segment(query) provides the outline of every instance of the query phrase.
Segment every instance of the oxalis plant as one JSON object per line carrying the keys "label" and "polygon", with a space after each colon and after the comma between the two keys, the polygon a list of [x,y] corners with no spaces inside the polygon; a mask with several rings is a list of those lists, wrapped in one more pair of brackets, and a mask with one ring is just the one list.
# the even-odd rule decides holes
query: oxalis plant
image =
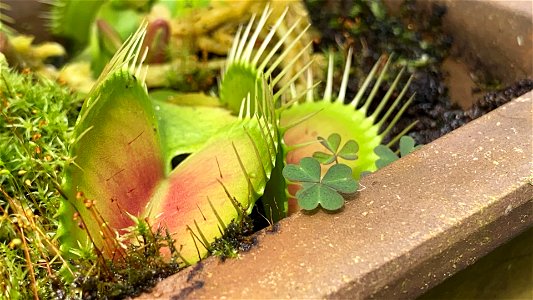
{"label": "oxalis plant", "polygon": [[[283,170],[283,174],[286,179],[296,182],[300,182],[302,188],[295,195],[298,201],[298,205],[305,210],[313,210],[319,205],[327,210],[333,211],[342,208],[344,204],[344,199],[342,194],[348,194],[356,192],[358,185],[357,181],[353,178],[352,169],[348,166],[339,162],[339,158],[347,160],[355,160],[357,156],[358,145],[354,140],[350,140],[339,150],[341,139],[339,134],[334,133],[326,139],[322,137],[317,137],[321,144],[327,149],[327,153],[319,151],[315,152],[312,157],[305,157],[301,159],[299,164],[288,164]],[[321,163],[325,165],[336,163],[329,169],[321,179]]]}

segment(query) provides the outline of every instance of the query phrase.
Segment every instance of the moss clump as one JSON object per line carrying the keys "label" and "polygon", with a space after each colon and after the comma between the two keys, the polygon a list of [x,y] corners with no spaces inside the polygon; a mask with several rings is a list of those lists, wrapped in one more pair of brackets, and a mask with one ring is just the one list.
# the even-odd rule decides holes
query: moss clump
{"label": "moss clump", "polygon": [[11,299],[39,297],[48,298],[57,296],[53,290],[58,280],[56,272],[63,264],[58,252],[58,246],[54,238],[58,224],[55,217],[61,197],[60,193],[56,188],[62,180],[62,169],[70,161],[68,150],[72,130],[82,99],[56,83],[40,77],[27,70],[18,73],[7,67],[4,57],[0,54],[0,257],[0,295]]}
{"label": "moss clump", "polygon": [[[149,230],[139,232],[138,228],[150,228],[139,223],[134,229],[141,235],[137,236],[139,244],[130,244],[127,248],[125,256],[115,261],[107,260],[102,260],[96,257],[92,259],[80,259],[72,266],[75,271],[75,279],[71,285],[71,293],[76,292],[84,299],[121,299],[128,296],[133,297],[147,291],[162,279],[179,271],[175,249],[171,249],[174,258],[170,262],[159,254],[161,250],[174,243],[168,232],[164,233],[160,231],[153,233]],[[97,270],[93,267],[96,263]]]}
{"label": "moss clump", "polygon": [[228,258],[236,258],[240,250],[245,252],[250,250],[252,246],[257,245],[257,238],[251,235],[254,231],[253,221],[251,217],[245,214],[244,214],[241,221],[232,220],[226,229],[223,236],[215,240],[211,245],[210,254],[220,257],[223,261]]}

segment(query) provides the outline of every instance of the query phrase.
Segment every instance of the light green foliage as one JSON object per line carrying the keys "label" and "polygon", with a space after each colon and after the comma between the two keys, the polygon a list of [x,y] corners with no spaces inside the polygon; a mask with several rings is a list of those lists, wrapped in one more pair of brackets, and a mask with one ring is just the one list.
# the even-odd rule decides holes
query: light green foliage
{"label": "light green foliage", "polygon": [[211,0],[159,0],[159,2],[167,6],[172,15],[178,17],[186,15],[191,12],[198,8],[202,8],[206,7],[210,4]]}
{"label": "light green foliage", "polygon": [[99,9],[107,0],[96,0],[92,1],[78,0],[56,0],[51,2],[53,6],[50,13],[50,23],[52,31],[59,36],[69,39],[73,44],[73,48],[77,51],[84,49],[88,42],[93,21]]}
{"label": "light green foliage", "polygon": [[351,168],[343,164],[336,164],[329,168],[325,175],[321,179],[321,170],[320,163],[314,158],[307,157],[302,159],[298,165],[290,164],[284,168],[283,174],[288,180],[301,183],[302,187],[295,195],[298,200],[298,204],[305,210],[313,210],[319,205],[328,210],[338,210],[344,206],[344,198],[340,193],[348,194],[357,192],[358,184],[352,176],[352,172]]}
{"label": "light green foliage", "polygon": [[393,151],[385,145],[380,145],[375,148],[374,151],[380,158],[376,161],[376,166],[380,169],[399,159],[401,157],[403,157],[411,153],[422,146],[415,146],[415,142],[414,139],[408,136],[402,136],[399,143],[399,147],[400,157]]}

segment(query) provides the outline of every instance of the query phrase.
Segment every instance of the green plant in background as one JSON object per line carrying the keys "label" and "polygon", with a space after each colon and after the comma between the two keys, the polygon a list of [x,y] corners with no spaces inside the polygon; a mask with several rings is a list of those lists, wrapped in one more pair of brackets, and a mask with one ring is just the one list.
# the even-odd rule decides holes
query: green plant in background
{"label": "green plant in background", "polygon": [[403,157],[411,153],[422,146],[418,145],[416,147],[414,139],[408,136],[401,136],[399,143],[399,152],[400,156],[393,151],[385,145],[380,145],[375,148],[374,151],[380,158],[376,161],[376,165],[378,168],[382,168],[397,160],[401,157]]}
{"label": "green plant in background", "polygon": [[[267,19],[268,25],[273,25],[272,20],[280,20],[284,23],[306,14],[304,6],[300,1],[284,3],[279,1],[259,0],[230,1],[226,0],[211,1],[207,0],[167,0],[145,1],[110,0],[87,1],[79,0],[51,0],[50,23],[52,31],[70,42],[72,53],[81,53],[78,57],[59,73],[59,77],[75,89],[79,89],[79,85],[71,79],[84,75],[87,82],[93,80],[86,73],[90,60],[90,68],[95,78],[127,37],[134,32],[144,18],[148,21],[147,34],[144,43],[150,48],[145,61],[151,65],[146,80],[147,87],[169,87],[185,92],[204,90],[212,87],[225,61],[221,58],[212,58],[206,62],[208,56],[226,55],[232,43],[232,39],[239,24],[246,21],[255,13],[259,14],[266,4],[270,4],[274,18]],[[287,24],[277,24],[280,29],[276,34],[282,36],[287,29]],[[291,11],[283,18],[278,18],[283,12],[286,5],[291,7]],[[289,72],[295,72],[303,65],[303,58],[295,67]],[[294,36],[288,39],[287,44],[295,39]],[[298,42],[297,48],[302,47],[304,43]],[[310,54],[309,50],[304,59],[308,59]]]}

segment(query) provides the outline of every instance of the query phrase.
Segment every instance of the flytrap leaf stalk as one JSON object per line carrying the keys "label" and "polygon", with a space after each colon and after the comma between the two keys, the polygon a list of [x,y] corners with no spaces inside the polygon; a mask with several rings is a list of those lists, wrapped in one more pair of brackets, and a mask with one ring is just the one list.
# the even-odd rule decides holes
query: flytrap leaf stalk
{"label": "flytrap leaf stalk", "polygon": [[[75,160],[66,168],[66,179],[63,187],[66,197],[61,206],[59,236],[63,253],[76,256],[81,245],[91,245],[99,256],[109,259],[121,259],[129,243],[136,242],[125,235],[133,225],[148,224],[155,230],[165,228],[175,241],[165,255],[185,265],[197,262],[210,252],[212,243],[224,233],[228,225],[251,213],[256,202],[261,198],[268,218],[275,222],[298,209],[290,195],[295,195],[302,209],[314,209],[319,205],[328,210],[339,210],[344,204],[343,194],[355,193],[360,173],[377,170],[378,155],[374,152],[413,98],[393,114],[408,89],[404,86],[393,103],[389,103],[403,73],[397,75],[390,89],[371,113],[370,108],[392,60],[383,58],[374,67],[353,100],[344,105],[352,53],[349,52],[340,91],[335,99],[332,94],[333,61],[330,57],[326,87],[323,98],[315,98],[315,85],[310,71],[311,61],[296,73],[288,71],[308,49],[309,43],[294,56],[291,52],[304,35],[305,30],[287,44],[299,22],[288,28],[275,44],[271,45],[287,11],[281,14],[267,33],[262,32],[273,10],[267,6],[255,24],[255,15],[247,25],[239,30],[229,53],[220,82],[220,95],[211,99],[199,96],[198,102],[203,104],[214,101],[215,105],[194,105],[157,100],[148,93],[144,81],[146,70],[142,64],[148,52],[145,46],[146,24],[142,25],[121,47],[106,66],[85,101],[74,131],[74,142],[69,152]],[[306,73],[307,86],[300,92],[295,86],[295,82]],[[289,180],[302,182],[302,190],[293,184],[288,186],[284,176]],[[348,142],[340,148],[341,139]],[[370,90],[368,98],[362,97]],[[262,42],[257,46],[260,35]]]}

